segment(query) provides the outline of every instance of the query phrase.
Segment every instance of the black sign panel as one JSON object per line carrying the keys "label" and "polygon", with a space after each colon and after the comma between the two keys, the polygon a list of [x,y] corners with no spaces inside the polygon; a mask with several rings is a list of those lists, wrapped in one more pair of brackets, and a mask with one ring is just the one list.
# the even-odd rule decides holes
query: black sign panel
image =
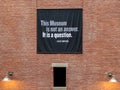
{"label": "black sign panel", "polygon": [[82,9],[37,9],[37,53],[82,53],[82,21]]}

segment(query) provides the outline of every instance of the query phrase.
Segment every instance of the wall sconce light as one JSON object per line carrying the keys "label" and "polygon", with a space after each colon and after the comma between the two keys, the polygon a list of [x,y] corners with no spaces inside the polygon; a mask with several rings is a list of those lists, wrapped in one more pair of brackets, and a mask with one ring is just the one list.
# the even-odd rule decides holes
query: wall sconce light
{"label": "wall sconce light", "polygon": [[7,81],[11,80],[10,76],[11,78],[13,76],[13,72],[8,72],[5,77],[4,77],[2,81]]}
{"label": "wall sconce light", "polygon": [[110,78],[109,82],[118,82],[113,74],[111,72],[109,73],[108,74],[109,79]]}

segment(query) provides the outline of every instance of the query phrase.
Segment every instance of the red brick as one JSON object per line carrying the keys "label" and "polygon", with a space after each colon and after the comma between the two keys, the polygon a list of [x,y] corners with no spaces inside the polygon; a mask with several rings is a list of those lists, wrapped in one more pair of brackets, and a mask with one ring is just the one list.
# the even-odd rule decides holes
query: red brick
{"label": "red brick", "polygon": [[[51,65],[53,63],[68,63],[67,74],[67,90],[120,90],[120,83],[112,84],[108,83],[107,72],[111,72],[115,75],[118,80],[120,80],[120,36],[120,9],[119,0],[93,0],[95,1],[89,0],[36,0],[22,0],[0,0],[0,43],[0,79],[2,79],[8,71],[14,71],[14,80],[16,80],[15,84],[6,84],[1,81],[0,84],[0,90],[52,90],[53,84],[53,71]],[[83,8],[83,54],[37,54],[36,51],[36,8]]]}

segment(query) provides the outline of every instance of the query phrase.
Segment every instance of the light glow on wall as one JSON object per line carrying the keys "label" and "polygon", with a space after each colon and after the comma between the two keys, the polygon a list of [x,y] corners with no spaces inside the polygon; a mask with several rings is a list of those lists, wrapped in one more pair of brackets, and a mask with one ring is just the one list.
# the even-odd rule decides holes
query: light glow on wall
{"label": "light glow on wall", "polygon": [[111,82],[97,82],[89,86],[88,87],[89,90],[120,90],[120,83],[119,82],[115,83]]}
{"label": "light glow on wall", "polygon": [[24,90],[22,88],[24,85],[22,82],[13,80],[11,80],[6,82],[2,81],[0,83],[0,90]]}

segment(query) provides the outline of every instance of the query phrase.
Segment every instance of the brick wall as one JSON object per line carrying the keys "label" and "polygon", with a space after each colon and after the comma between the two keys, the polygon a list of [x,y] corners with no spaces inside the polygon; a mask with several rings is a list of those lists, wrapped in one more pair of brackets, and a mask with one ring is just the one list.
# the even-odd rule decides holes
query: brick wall
{"label": "brick wall", "polygon": [[[0,81],[0,86],[0,90],[52,90],[53,82],[53,73],[52,69],[51,64],[56,62],[57,63],[61,62],[62,63],[68,63],[67,74],[67,86],[68,90],[120,90],[120,83],[107,83],[108,79],[106,74],[109,72],[113,72],[118,80],[120,81],[120,29],[120,8],[119,4],[120,4],[119,0],[93,0],[95,1],[89,0],[8,0],[0,0],[0,80],[4,77],[7,71],[14,71],[14,80],[10,82],[4,82]],[[36,54],[36,8],[83,8],[83,36],[83,54]]]}

